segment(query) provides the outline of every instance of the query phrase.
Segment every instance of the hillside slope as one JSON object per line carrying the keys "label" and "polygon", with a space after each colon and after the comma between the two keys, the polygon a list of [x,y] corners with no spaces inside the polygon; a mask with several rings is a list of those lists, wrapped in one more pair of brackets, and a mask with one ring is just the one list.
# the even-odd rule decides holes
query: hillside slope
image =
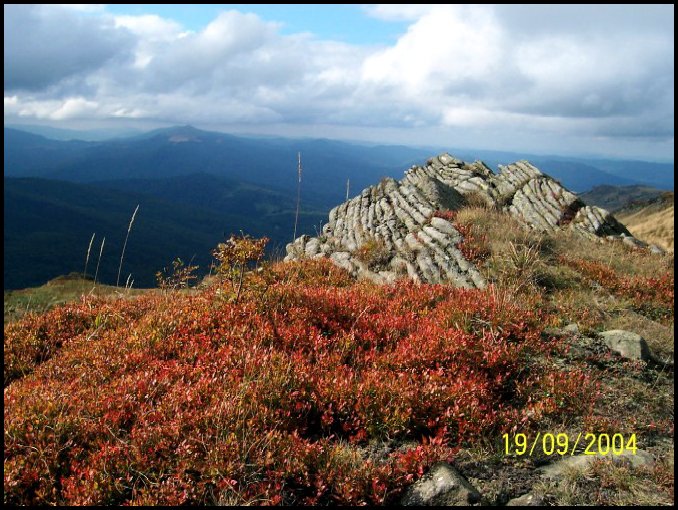
{"label": "hillside slope", "polygon": [[302,152],[304,169],[303,184],[306,190],[329,207],[344,196],[348,178],[353,186],[362,188],[425,156],[428,152],[421,149],[395,146],[391,147],[366,146],[328,140],[239,137],[223,133],[203,131],[187,126],[157,130],[134,137],[97,142],[61,142],[11,129],[5,129],[5,175],[13,177],[38,177],[76,182],[88,182],[135,179],[161,179],[202,173],[261,186],[296,192],[297,178],[297,153]]}
{"label": "hillside slope", "polygon": [[[159,290],[132,295],[87,296],[39,314],[29,314],[4,324],[4,503],[11,505],[391,505],[402,503],[513,505],[529,502],[556,505],[671,505],[674,497],[674,260],[670,254],[651,254],[605,211],[590,207],[527,162],[514,163],[495,175],[480,162],[467,164],[443,154],[409,170],[401,181],[385,180],[331,211],[328,225],[317,239],[302,238],[289,246],[296,261],[266,262],[263,241],[236,235],[215,247],[216,271],[194,288],[185,288],[186,274],[176,271]],[[379,274],[386,261],[411,254],[417,278],[405,271],[388,280]],[[378,278],[360,279],[340,266],[364,263]],[[329,244],[353,249],[346,261],[322,250]],[[449,270],[450,279],[428,279]],[[66,211],[77,216],[77,203]]]}
{"label": "hillside slope", "polygon": [[[74,271],[83,271],[89,240],[96,233],[90,261],[90,272],[96,263],[101,241],[106,237],[99,275],[100,282],[116,284],[119,259],[132,212],[140,204],[125,254],[123,282],[131,272],[137,288],[155,286],[155,272],[170,264],[177,256],[187,262],[192,259],[205,273],[211,260],[210,251],[221,240],[242,230],[246,234],[271,237],[271,250],[280,249],[292,237],[294,224],[294,198],[277,191],[220,180],[216,177],[199,175],[150,182],[130,181],[94,185],[32,178],[4,178],[4,289],[16,289],[41,285],[52,278]],[[304,201],[299,222],[299,231],[312,233],[324,214]]]}
{"label": "hillside slope", "polygon": [[88,278],[83,278],[83,273],[70,273],[72,274],[57,277],[38,287],[34,287],[17,290],[4,291],[4,322],[7,323],[18,319],[30,313],[43,313],[59,305],[80,301],[82,297],[104,296],[125,297],[135,296],[150,291],[131,288],[126,289],[100,284],[94,284],[91,273]]}
{"label": "hillside slope", "polygon": [[624,186],[604,185],[600,185],[595,187],[588,191],[578,196],[585,202],[603,208],[607,209],[613,213],[637,203],[648,203],[659,198],[668,191],[649,186],[637,185]]}
{"label": "hillside slope", "polygon": [[658,198],[648,202],[637,203],[633,206],[621,210],[616,213],[618,217],[636,237],[648,243],[655,244],[670,252],[674,251],[674,193],[665,193]]}

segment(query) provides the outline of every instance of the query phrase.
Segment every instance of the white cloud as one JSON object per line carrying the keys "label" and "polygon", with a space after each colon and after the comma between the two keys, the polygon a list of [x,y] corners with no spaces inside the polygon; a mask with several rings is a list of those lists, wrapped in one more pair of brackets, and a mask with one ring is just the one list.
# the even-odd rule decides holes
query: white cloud
{"label": "white cloud", "polygon": [[104,12],[105,8],[105,4],[55,4],[59,7],[72,10],[77,12],[90,13],[100,13]]}
{"label": "white cloud", "polygon": [[134,67],[141,69],[145,68],[152,60],[155,54],[160,50],[161,46],[180,39],[186,35],[181,26],[177,23],[171,20],[167,20],[155,15],[150,15],[130,16],[127,15],[123,16],[115,16],[114,21],[116,28],[123,28],[128,30],[136,36],[135,58]]}
{"label": "white cloud", "polygon": [[[483,6],[439,5],[422,8],[420,16],[394,46],[376,52],[365,60],[362,69],[362,89],[372,89],[372,94],[390,102],[394,122],[400,121],[412,126],[422,126],[430,123],[448,126],[481,126],[497,120],[501,116],[492,111],[491,98],[506,80],[511,80],[507,87],[512,90],[522,79],[504,65],[507,55],[504,32],[490,8]],[[391,12],[391,6],[383,8]]]}
{"label": "white cloud", "polygon": [[363,7],[367,14],[375,18],[387,21],[415,21],[431,12],[431,9],[437,5],[433,4],[417,4],[413,5],[393,4],[376,4],[374,5],[367,5]]}
{"label": "white cloud", "polygon": [[75,98],[70,98],[61,103],[57,109],[50,113],[50,119],[59,120],[75,118],[85,118],[95,116],[99,107],[98,103],[94,101],[90,101],[80,97]]}
{"label": "white cloud", "polygon": [[[478,146],[492,148],[493,141],[507,136],[526,149],[547,135],[567,141],[596,136],[612,139],[647,138],[673,150],[673,6],[536,6],[379,5],[365,7],[366,14],[381,20],[409,21],[408,28],[392,46],[360,46],[322,40],[310,34],[281,35],[281,25],[241,11],[223,11],[200,32],[188,32],[179,23],[156,16],[112,16],[98,8],[84,14],[73,8],[42,6],[5,6],[5,118],[22,115],[38,119],[115,118],[141,119],[163,123],[199,123],[239,125],[304,126],[321,136],[312,126],[337,126],[336,131],[391,133],[399,128],[417,138],[413,143],[440,143],[445,133],[476,133]],[[442,134],[435,142],[424,137],[437,130]]]}
{"label": "white cloud", "polygon": [[126,31],[116,30],[108,17],[99,15],[83,15],[72,9],[49,5],[5,4],[4,9],[4,90],[42,90],[63,80],[78,75],[86,77],[87,73],[95,72],[103,65],[114,57],[124,55],[129,49],[132,42],[131,35]]}

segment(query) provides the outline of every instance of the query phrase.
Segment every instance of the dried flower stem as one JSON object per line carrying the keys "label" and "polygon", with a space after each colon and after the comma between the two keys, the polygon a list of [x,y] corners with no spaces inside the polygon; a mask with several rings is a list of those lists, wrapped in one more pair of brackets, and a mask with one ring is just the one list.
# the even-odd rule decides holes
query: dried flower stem
{"label": "dried flower stem", "polygon": [[91,248],[95,237],[95,233],[93,233],[93,234],[90,241],[87,252],[85,265],[83,275],[83,279],[87,278],[86,277],[86,273],[88,262],[90,255]]}
{"label": "dried flower stem", "polygon": [[302,172],[301,159],[301,154],[302,153],[298,152],[298,178],[297,201],[296,208],[295,223],[294,227],[293,242],[296,238],[299,212],[300,204],[300,189]]}
{"label": "dried flower stem", "polygon": [[96,285],[97,278],[98,274],[99,266],[104,246],[105,241],[105,237],[104,237],[101,244],[99,256],[95,273],[94,280],[94,285]]}
{"label": "dried flower stem", "polygon": [[136,209],[135,209],[130,221],[122,252],[120,261],[118,274],[116,282],[116,287],[119,287],[119,283],[124,254],[130,231],[136,215],[140,205],[137,205]]}

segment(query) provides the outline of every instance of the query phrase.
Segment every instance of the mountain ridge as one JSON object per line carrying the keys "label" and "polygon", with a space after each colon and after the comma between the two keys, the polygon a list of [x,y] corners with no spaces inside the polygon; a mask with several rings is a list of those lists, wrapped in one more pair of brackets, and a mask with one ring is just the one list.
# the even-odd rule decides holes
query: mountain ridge
{"label": "mountain ridge", "polygon": [[[442,148],[407,147],[402,145],[358,144],[326,139],[268,137],[248,137],[202,130],[189,126],[175,126],[133,136],[105,141],[87,142],[80,141],[60,142],[33,134],[30,145],[18,129],[5,128],[5,176],[30,176],[82,181],[119,178],[168,176],[203,171],[262,184],[271,184],[291,189],[295,187],[294,172],[287,172],[291,168],[296,171],[296,154],[301,151],[308,184],[313,193],[326,197],[329,206],[341,198],[347,179],[359,190],[384,176],[397,177],[400,168],[416,163]],[[673,189],[673,164],[575,158],[490,151],[453,149],[462,158],[482,159],[491,167],[526,158],[574,191],[583,192],[598,184],[641,184]]]}

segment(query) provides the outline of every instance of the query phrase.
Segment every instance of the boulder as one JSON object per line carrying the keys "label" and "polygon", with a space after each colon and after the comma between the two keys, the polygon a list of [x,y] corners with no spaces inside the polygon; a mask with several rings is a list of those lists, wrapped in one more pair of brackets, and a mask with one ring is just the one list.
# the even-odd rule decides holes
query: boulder
{"label": "boulder", "polygon": [[479,502],[481,498],[480,494],[454,467],[447,463],[441,462],[434,465],[429,472],[418,481],[407,489],[406,493],[401,500],[402,506],[469,506]]}
{"label": "boulder", "polygon": [[506,506],[543,506],[543,499],[539,496],[528,493],[516,498],[509,500],[506,504]]}
{"label": "boulder", "polygon": [[613,455],[612,452],[604,456],[599,454],[591,455],[578,455],[564,458],[540,468],[541,473],[546,477],[557,480],[563,478],[565,474],[568,470],[577,469],[585,470],[594,460],[605,459],[609,459],[613,462],[628,461],[633,467],[652,466],[655,462],[653,456],[648,452],[641,449],[637,449],[634,454],[630,451],[624,450],[621,455]]}
{"label": "boulder", "polygon": [[599,334],[603,341],[609,348],[626,358],[647,361],[655,361],[656,359],[644,338],[633,332],[622,330],[610,330]]}

